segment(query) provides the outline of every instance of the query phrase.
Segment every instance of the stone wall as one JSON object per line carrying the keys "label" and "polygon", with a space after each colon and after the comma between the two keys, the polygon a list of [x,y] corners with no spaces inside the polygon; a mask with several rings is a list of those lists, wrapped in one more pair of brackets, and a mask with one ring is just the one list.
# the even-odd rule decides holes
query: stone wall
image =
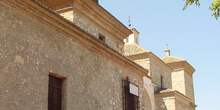
{"label": "stone wall", "polygon": [[193,84],[193,80],[191,76],[185,72],[183,71],[185,70],[179,70],[181,71],[176,71],[172,72],[172,80],[173,90],[177,90],[188,97],[194,102],[194,91]]}
{"label": "stone wall", "polygon": [[80,15],[76,10],[75,12],[73,7],[72,10],[70,9],[67,10],[69,11],[63,12],[61,10],[60,14],[67,19],[71,21],[76,25],[80,27],[82,29],[94,36],[94,37],[98,39],[100,34],[104,36],[105,38],[105,43],[112,48],[118,52],[122,54],[123,54],[123,47],[124,43],[118,39],[114,38],[110,33],[102,29],[101,28],[101,27],[97,25],[99,24],[97,24],[88,19],[83,15]]}
{"label": "stone wall", "polygon": [[149,58],[147,58],[145,59],[135,60],[134,62],[140,65],[144,68],[147,69],[149,73],[147,74],[150,76],[151,76],[150,72],[151,74],[150,70],[151,72],[150,67],[150,63]]}
{"label": "stone wall", "polygon": [[161,65],[156,61],[152,59],[150,59],[150,72],[152,79],[153,82],[157,84],[156,85],[155,89],[156,91],[161,88],[161,82],[160,75],[164,76],[163,77],[163,85],[164,83],[163,88],[173,89],[172,88],[172,82],[171,75],[171,71],[169,71],[164,67]]}
{"label": "stone wall", "polygon": [[176,108],[175,110],[195,110],[195,108],[189,105],[190,104],[179,100],[175,100],[175,104]]}
{"label": "stone wall", "polygon": [[[16,8],[10,6],[2,1],[0,1],[0,62],[0,110],[47,110],[48,94],[48,76],[50,72],[65,77],[65,84],[64,88],[65,90],[64,100],[67,102],[63,104],[66,110],[75,110],[79,109],[84,110],[122,110],[122,81],[126,76],[130,77],[130,81],[138,85],[140,89],[139,91],[140,97],[140,107],[143,108],[143,102],[142,98],[144,93],[143,80],[141,76],[97,53],[89,50],[81,44],[73,39],[66,37],[66,35],[55,29],[51,26],[39,21]],[[116,43],[112,43],[107,39],[107,43],[113,45]]]}
{"label": "stone wall", "polygon": [[[156,110],[176,110],[175,107],[175,98],[171,97],[157,97],[156,100]],[[186,109],[181,109],[184,110]]]}
{"label": "stone wall", "polygon": [[133,61],[135,62],[143,67],[149,71],[149,75],[152,77],[152,81],[155,83],[156,83],[155,91],[156,89],[156,91],[160,89],[161,89],[161,81],[160,77],[162,74],[163,78],[163,85],[164,83],[163,88],[173,89],[172,88],[172,83],[171,74],[171,70],[168,70],[167,68],[160,64],[161,63],[163,63],[161,62],[163,61],[159,62],[151,57],[152,58],[147,58],[135,60]]}
{"label": "stone wall", "polygon": [[191,97],[191,99],[194,103],[195,98],[194,100],[194,92],[193,83],[193,79],[190,75],[185,72],[185,76],[184,74],[185,79],[186,91],[186,97],[187,95],[190,99]]}
{"label": "stone wall", "polygon": [[163,94],[157,94],[155,98],[156,98],[156,110],[195,110],[195,106],[194,108],[192,104],[191,106],[189,100],[188,101],[184,100],[184,98],[183,97],[179,97],[176,95],[168,95],[171,93],[167,93],[167,95]]}
{"label": "stone wall", "polygon": [[180,71],[176,71],[172,72],[172,84],[173,90],[176,90],[183,94],[185,94],[186,90],[185,92],[185,84],[184,71],[182,70]]}

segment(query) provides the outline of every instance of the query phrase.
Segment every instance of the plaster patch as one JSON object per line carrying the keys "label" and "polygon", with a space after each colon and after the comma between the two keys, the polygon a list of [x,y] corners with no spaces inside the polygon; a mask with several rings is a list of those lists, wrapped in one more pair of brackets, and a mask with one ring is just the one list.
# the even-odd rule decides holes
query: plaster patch
{"label": "plaster patch", "polygon": [[17,62],[23,64],[24,64],[24,58],[23,58],[20,56],[16,56],[15,58],[15,62]]}

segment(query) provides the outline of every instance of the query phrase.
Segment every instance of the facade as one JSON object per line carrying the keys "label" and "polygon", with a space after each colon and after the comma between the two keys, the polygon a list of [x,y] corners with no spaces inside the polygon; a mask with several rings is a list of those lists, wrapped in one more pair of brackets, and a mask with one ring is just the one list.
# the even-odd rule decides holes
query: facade
{"label": "facade", "polygon": [[133,32],[128,38],[123,41],[125,41],[124,50],[125,50],[124,55],[128,57],[130,59],[143,67],[149,71],[148,75],[152,77],[152,81],[155,85],[154,92],[155,90],[154,98],[155,96],[155,109],[158,110],[195,110],[196,104],[195,105],[194,95],[193,80],[193,76],[192,76],[195,70],[187,61],[181,58],[170,56],[170,51],[167,46],[165,50],[165,57],[161,58],[159,58],[154,54],[150,51],[142,48],[138,45],[138,41],[137,41],[139,33],[135,28],[134,28],[129,29]]}
{"label": "facade", "polygon": [[[145,50],[138,45],[139,38],[138,33],[135,29],[129,29],[118,21],[118,20],[99,5],[97,0],[5,0],[1,0],[0,3],[0,86],[0,110],[51,110],[55,109],[62,110],[132,110],[136,109],[143,110],[194,110],[195,108],[192,75],[194,71],[193,67],[184,60],[178,60],[171,56],[167,56],[161,59],[149,51]],[[128,42],[124,45],[124,39]]]}

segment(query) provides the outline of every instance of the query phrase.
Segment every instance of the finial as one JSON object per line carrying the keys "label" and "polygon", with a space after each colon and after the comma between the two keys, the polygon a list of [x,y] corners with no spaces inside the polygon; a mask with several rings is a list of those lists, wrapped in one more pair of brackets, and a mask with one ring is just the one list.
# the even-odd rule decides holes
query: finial
{"label": "finial", "polygon": [[165,54],[166,58],[168,56],[170,56],[170,50],[168,48],[168,44],[166,44]]}
{"label": "finial", "polygon": [[130,29],[131,25],[131,19],[129,14],[129,21],[128,19],[129,25],[128,25]]}
{"label": "finial", "polygon": [[168,49],[168,44],[166,44],[166,49]]}

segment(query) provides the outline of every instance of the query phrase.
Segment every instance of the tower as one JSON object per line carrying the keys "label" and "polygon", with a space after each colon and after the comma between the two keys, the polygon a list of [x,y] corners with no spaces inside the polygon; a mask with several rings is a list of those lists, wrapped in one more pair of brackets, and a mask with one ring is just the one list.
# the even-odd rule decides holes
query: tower
{"label": "tower", "polygon": [[170,56],[170,51],[166,45],[165,53],[165,57],[162,58],[163,61],[170,66],[173,70],[171,74],[172,80],[172,89],[175,90],[176,90],[190,98],[192,101],[193,103],[194,101],[194,96],[193,79],[193,74],[195,71],[195,69],[184,59],[172,56]]}
{"label": "tower", "polygon": [[128,37],[123,41],[126,43],[137,43],[135,44],[139,45],[139,32],[134,28],[130,28],[130,30],[131,30],[133,34],[129,35],[129,37]]}

